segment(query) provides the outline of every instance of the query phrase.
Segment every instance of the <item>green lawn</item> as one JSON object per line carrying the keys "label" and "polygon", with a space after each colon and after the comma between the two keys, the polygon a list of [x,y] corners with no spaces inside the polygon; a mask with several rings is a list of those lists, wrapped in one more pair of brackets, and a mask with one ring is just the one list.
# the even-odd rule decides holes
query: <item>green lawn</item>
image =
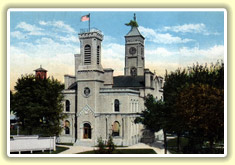
{"label": "green lawn", "polygon": [[180,139],[180,151],[177,151],[177,138],[168,140],[168,150],[169,150],[171,154],[222,154],[224,153],[224,149],[223,146],[219,146],[219,148],[217,143],[212,150],[211,148],[210,150],[209,146],[203,145],[205,146],[201,146],[203,147],[197,146],[199,147],[198,149],[193,151],[192,149],[190,152],[189,140],[188,138],[182,137]]}
{"label": "green lawn", "polygon": [[[158,154],[152,149],[117,149],[111,154]],[[79,154],[96,154],[94,150],[90,151],[89,151],[78,153]]]}
{"label": "green lawn", "polygon": [[[177,138],[173,139],[168,140],[167,145],[168,146],[168,150],[169,150],[171,154],[183,154],[183,151],[179,151],[178,153],[177,148]],[[181,148],[183,148],[187,146],[188,144],[188,139],[183,137],[180,137],[180,144]]]}
{"label": "green lawn", "polygon": [[[64,151],[68,149],[67,147],[56,147],[56,151],[51,151],[51,153],[50,152],[49,150],[43,152],[41,151],[34,151],[33,154],[53,154],[57,154]],[[21,154],[31,154],[30,151],[24,151],[26,152],[21,152]],[[13,154],[18,154],[18,152],[12,152],[14,153],[10,153]]]}
{"label": "green lawn", "polygon": [[58,145],[62,145],[73,146],[73,143],[55,143]]}

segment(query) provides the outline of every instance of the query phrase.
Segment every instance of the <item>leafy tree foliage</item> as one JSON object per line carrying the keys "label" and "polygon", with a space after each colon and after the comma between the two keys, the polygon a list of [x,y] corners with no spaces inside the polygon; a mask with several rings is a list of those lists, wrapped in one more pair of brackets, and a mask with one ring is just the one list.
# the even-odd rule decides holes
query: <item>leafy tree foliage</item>
{"label": "leafy tree foliage", "polygon": [[109,135],[109,138],[106,145],[102,139],[102,137],[99,137],[97,140],[98,145],[98,149],[95,151],[95,153],[100,154],[111,154],[115,151],[116,147],[113,141],[113,139],[111,135]]}
{"label": "leafy tree foliage", "polygon": [[[170,117],[168,119],[169,123],[173,123],[171,129],[169,129],[171,133],[176,133],[179,137],[183,134],[189,134],[188,137],[192,139],[191,144],[198,145],[201,147],[204,141],[207,140],[211,141],[211,145],[215,139],[223,140],[223,119],[224,99],[223,95],[224,83],[224,67],[223,62],[214,64],[216,65],[211,64],[208,68],[207,64],[204,66],[198,64],[183,70],[179,69],[174,72],[170,74],[166,74],[165,78],[164,91],[164,100]],[[221,124],[215,125],[214,121],[220,121]],[[197,141],[196,144],[194,142]]]}
{"label": "leafy tree foliage", "polygon": [[180,117],[185,119],[185,123],[188,127],[188,132],[195,137],[202,139],[201,142],[206,141],[204,140],[210,141],[210,147],[212,148],[213,144],[216,140],[220,140],[223,138],[224,126],[224,90],[220,89],[210,86],[207,84],[200,84],[196,85],[192,84],[185,87],[179,95],[177,99],[176,107],[177,107],[179,115]]}
{"label": "leafy tree foliage", "polygon": [[25,75],[18,79],[15,88],[16,92],[13,98],[14,102],[11,102],[11,108],[18,118],[22,125],[22,129],[28,134],[39,134],[47,136],[57,135],[60,133],[61,129],[60,125],[61,121],[65,116],[62,112],[63,112],[63,108],[62,101],[63,97],[61,92],[64,88],[63,84],[53,78],[42,79],[34,76],[35,75]]}
{"label": "leafy tree foliage", "polygon": [[[153,132],[157,132],[163,129],[164,135],[165,135],[167,131],[168,131],[169,127],[168,123],[166,119],[168,118],[168,113],[164,102],[160,101],[162,100],[156,101],[155,98],[151,95],[149,93],[145,99],[145,105],[146,109],[141,113],[141,117],[137,117],[135,120],[135,123],[141,123],[145,125],[147,129],[148,129]],[[167,143],[166,138],[164,140],[165,147],[165,151],[166,153]],[[167,136],[163,136],[165,137]]]}
{"label": "leafy tree foliage", "polygon": [[[168,133],[178,134],[178,150],[180,150],[180,136],[186,136],[190,140],[189,144],[192,145],[189,148],[193,150],[187,150],[186,153],[199,153],[202,146],[206,141],[210,141],[211,149],[215,141],[223,141],[224,119],[224,67],[223,62],[214,64],[216,65],[211,64],[210,66],[204,65],[204,66],[197,64],[187,68],[188,69],[177,69],[175,72],[168,74],[166,72],[164,88],[164,102],[155,101],[153,96],[146,97],[145,103],[146,109],[141,114],[141,116],[134,121],[143,123],[147,128],[155,132],[163,129],[165,134]],[[165,141],[165,147],[166,145],[166,139]]]}
{"label": "leafy tree foliage", "polygon": [[[14,93],[13,95],[12,91],[10,91],[10,105],[13,105],[14,103]],[[10,109],[10,113],[11,112],[14,110]]]}

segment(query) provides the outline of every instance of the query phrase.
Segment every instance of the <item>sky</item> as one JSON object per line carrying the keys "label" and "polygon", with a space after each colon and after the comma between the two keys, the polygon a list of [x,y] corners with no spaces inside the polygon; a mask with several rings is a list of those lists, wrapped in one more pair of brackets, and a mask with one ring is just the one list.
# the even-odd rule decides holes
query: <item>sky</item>
{"label": "sky", "polygon": [[176,69],[191,66],[196,63],[203,64],[208,64],[215,63],[224,59],[226,47],[224,43],[224,11],[166,11],[148,10],[144,11],[140,10],[122,11],[92,11],[83,9],[82,11],[10,11],[10,34],[7,35],[10,40],[10,87],[13,91],[16,80],[26,74],[34,74],[34,70],[39,68],[41,64],[43,68],[48,70],[48,76],[52,76],[64,83],[64,74],[75,75],[74,64],[74,54],[80,54],[80,45],[78,37],[79,30],[88,28],[88,21],[82,23],[80,20],[83,15],[90,13],[90,24],[91,28],[96,28],[102,31],[104,38],[102,44],[101,57],[101,61],[103,68],[114,68],[114,75],[124,75],[125,53],[125,40],[124,36],[130,31],[130,27],[124,24],[132,20],[135,12],[136,14],[136,19],[139,25],[138,29],[145,38],[145,67],[159,75],[164,77],[165,72],[175,71]]}

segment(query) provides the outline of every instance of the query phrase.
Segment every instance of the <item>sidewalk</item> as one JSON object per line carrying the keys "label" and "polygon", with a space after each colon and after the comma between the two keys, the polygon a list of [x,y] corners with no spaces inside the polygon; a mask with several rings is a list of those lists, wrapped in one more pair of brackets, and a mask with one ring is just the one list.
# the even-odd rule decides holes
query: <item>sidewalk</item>
{"label": "sidewalk", "polygon": [[[158,154],[164,154],[164,150],[163,143],[164,142],[159,141],[155,142],[149,145],[148,144],[140,143],[130,146],[126,147],[117,147],[117,149],[139,149],[143,148],[148,149],[152,149]],[[89,151],[92,150],[97,149],[96,147],[92,147],[78,146],[71,146],[61,145],[57,145],[63,147],[68,147],[69,149],[58,154],[75,154],[81,152]],[[169,150],[167,153],[168,154],[170,154]]]}
{"label": "sidewalk", "polygon": [[[164,142],[158,141],[151,144],[148,144],[140,143],[127,147],[127,148],[131,149],[134,148],[132,149],[136,148],[134,149],[141,148],[148,148],[152,149],[158,154],[164,154],[164,150],[165,152],[164,148],[163,143]],[[167,154],[170,154],[169,150],[168,152],[167,150]]]}

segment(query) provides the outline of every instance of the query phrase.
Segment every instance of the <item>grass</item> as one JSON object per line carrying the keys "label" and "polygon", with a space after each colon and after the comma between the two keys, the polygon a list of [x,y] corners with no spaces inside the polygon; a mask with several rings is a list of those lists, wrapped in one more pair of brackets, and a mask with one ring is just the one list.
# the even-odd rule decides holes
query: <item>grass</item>
{"label": "grass", "polygon": [[[53,154],[57,154],[64,151],[68,149],[67,147],[56,147],[56,151],[51,151],[51,153],[50,152],[49,150],[43,151],[45,152],[39,151],[33,151],[33,154]],[[21,154],[31,154],[30,151],[22,151]],[[20,154],[17,152],[13,152],[10,154]]]}
{"label": "grass", "polygon": [[[177,138],[173,139],[168,140],[167,145],[168,148],[167,148],[170,152],[172,154],[183,154],[183,152],[181,151],[177,151]],[[183,137],[180,137],[180,147],[183,148],[187,146],[188,144],[188,139]]]}
{"label": "grass", "polygon": [[[223,154],[224,152],[224,148],[220,144],[219,147],[215,147],[219,145],[217,144],[215,145],[213,149],[210,149],[209,146],[204,145],[201,147],[197,145],[193,146],[197,149],[192,150],[190,146],[189,145],[189,139],[184,137],[180,137],[180,151],[177,151],[177,138],[168,140],[168,150],[169,150],[171,154]],[[196,148],[197,147],[199,148]]]}
{"label": "grass", "polygon": [[[152,149],[117,149],[111,154],[158,154]],[[95,151],[96,150],[91,150],[93,151],[89,151],[78,153],[79,154],[96,154]]]}
{"label": "grass", "polygon": [[62,145],[73,146],[73,143],[55,143],[58,145]]}

